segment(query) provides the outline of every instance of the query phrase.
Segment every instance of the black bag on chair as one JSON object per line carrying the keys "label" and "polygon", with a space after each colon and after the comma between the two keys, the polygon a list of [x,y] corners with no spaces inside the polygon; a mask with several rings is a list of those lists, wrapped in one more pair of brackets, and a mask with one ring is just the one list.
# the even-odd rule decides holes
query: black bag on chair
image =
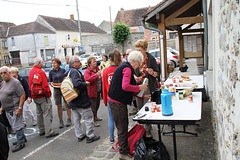
{"label": "black bag on chair", "polygon": [[[151,138],[141,137],[139,141],[136,144],[134,154],[134,160],[170,160],[169,154],[167,150],[166,149],[165,145],[162,142],[161,145],[161,149],[159,143],[160,142]],[[161,158],[160,152],[160,148],[163,156]]]}
{"label": "black bag on chair", "polygon": [[181,66],[179,69],[181,72],[186,72],[188,68],[188,67],[185,63],[182,68]]}

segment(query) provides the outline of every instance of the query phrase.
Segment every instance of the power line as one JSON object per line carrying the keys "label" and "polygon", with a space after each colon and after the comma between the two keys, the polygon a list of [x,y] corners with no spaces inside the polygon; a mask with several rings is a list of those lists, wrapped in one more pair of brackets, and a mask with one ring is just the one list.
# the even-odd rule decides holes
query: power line
{"label": "power line", "polygon": [[39,5],[52,6],[66,6],[77,7],[73,5],[68,5],[54,4],[45,4],[37,3],[23,2],[18,1],[6,0],[0,0],[1,1],[9,2],[14,3],[24,4],[33,5]]}

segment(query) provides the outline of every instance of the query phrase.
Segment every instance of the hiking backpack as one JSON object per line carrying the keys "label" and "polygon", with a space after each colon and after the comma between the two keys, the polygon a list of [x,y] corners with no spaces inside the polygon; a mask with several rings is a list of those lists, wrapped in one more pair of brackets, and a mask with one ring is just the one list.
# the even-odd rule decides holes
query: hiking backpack
{"label": "hiking backpack", "polygon": [[31,94],[34,96],[41,96],[45,95],[44,89],[42,87],[42,80],[41,76],[38,72],[40,71],[38,70],[37,72],[33,71],[34,75],[33,76],[31,87],[30,90],[31,88]]}
{"label": "hiking backpack", "polygon": [[[70,70],[67,76],[62,82],[61,86],[60,87],[62,94],[67,103],[71,102],[74,99],[78,97],[79,93],[75,90],[73,85],[72,80],[69,75],[70,75],[71,70]],[[80,77],[82,76],[79,73]]]}

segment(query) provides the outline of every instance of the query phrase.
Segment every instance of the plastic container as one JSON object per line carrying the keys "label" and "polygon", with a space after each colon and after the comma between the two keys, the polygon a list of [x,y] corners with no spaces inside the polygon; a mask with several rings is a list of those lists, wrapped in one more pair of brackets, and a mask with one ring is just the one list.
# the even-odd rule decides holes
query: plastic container
{"label": "plastic container", "polygon": [[172,106],[172,104],[171,93],[166,89],[165,88],[161,94],[162,111],[162,115],[167,116],[173,115]]}

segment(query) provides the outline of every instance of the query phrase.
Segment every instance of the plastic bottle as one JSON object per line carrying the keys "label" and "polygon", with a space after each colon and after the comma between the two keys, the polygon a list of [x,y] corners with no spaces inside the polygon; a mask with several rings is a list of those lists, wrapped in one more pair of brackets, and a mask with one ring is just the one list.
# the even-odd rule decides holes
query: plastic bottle
{"label": "plastic bottle", "polygon": [[161,96],[162,110],[163,110],[162,115],[167,116],[173,115],[172,106],[172,104],[171,93],[166,89],[165,88],[161,94]]}

